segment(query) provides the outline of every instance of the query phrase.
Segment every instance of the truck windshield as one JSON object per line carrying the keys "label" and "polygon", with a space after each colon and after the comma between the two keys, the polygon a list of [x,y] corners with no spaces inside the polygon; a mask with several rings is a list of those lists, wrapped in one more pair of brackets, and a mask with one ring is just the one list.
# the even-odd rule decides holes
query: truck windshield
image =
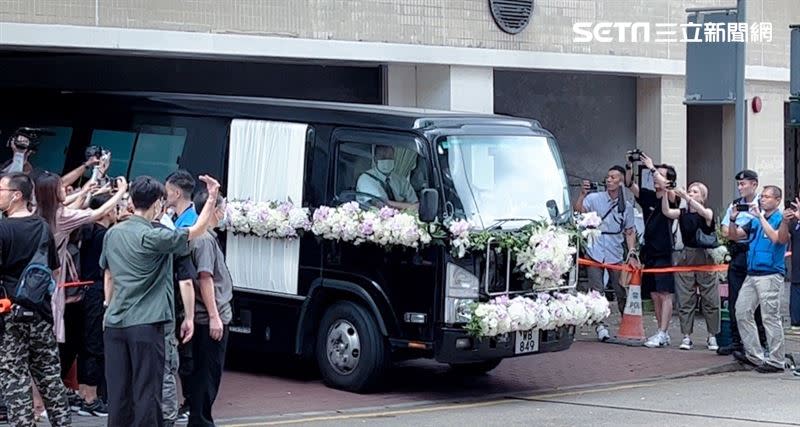
{"label": "truck windshield", "polygon": [[514,228],[524,225],[529,220],[551,218],[569,211],[568,190],[565,173],[558,149],[553,139],[542,136],[477,136],[450,136],[440,140],[437,149],[442,168],[448,212],[457,218],[466,218],[482,228],[491,227]]}

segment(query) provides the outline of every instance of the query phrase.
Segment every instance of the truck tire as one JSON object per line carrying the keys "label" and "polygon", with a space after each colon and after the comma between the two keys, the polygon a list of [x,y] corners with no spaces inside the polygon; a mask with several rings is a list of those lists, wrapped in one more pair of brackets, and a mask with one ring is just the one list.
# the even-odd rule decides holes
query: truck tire
{"label": "truck tire", "polygon": [[479,375],[484,374],[496,368],[502,361],[502,359],[493,359],[479,362],[461,363],[451,363],[450,366],[453,371],[464,375]]}
{"label": "truck tire", "polygon": [[339,301],[328,308],[321,320],[317,334],[316,345],[316,356],[319,369],[326,384],[331,387],[359,393],[371,391],[380,383],[390,364],[390,354],[387,340],[381,333],[377,324],[371,313],[359,304],[349,301]]}

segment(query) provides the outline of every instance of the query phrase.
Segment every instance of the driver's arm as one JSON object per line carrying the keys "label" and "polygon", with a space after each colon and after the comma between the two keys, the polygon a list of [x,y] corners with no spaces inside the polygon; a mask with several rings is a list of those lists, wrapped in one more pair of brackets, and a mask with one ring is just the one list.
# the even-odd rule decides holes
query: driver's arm
{"label": "driver's arm", "polygon": [[378,182],[374,179],[366,174],[367,173],[362,173],[359,177],[357,181],[356,190],[358,193],[362,193],[373,196],[378,199],[386,201],[388,198]]}

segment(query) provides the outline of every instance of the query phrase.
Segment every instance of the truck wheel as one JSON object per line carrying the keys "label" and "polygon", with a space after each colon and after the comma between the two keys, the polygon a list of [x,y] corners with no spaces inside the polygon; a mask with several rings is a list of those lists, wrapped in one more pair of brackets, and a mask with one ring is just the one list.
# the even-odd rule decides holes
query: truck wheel
{"label": "truck wheel", "polygon": [[340,301],[329,307],[321,320],[316,342],[316,352],[317,362],[324,381],[330,387],[361,393],[369,391],[379,384],[389,366],[390,360],[387,340],[381,333],[372,315],[361,305],[348,301]]}
{"label": "truck wheel", "polygon": [[478,375],[486,373],[496,368],[501,363],[502,359],[493,359],[479,362],[461,363],[451,363],[450,366],[453,371],[464,375]]}

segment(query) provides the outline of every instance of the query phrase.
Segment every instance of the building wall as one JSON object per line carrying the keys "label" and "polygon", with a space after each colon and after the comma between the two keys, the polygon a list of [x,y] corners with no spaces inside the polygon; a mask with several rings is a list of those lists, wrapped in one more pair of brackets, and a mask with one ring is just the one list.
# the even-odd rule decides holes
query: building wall
{"label": "building wall", "polygon": [[[624,166],[626,150],[636,148],[636,78],[629,77],[583,74],[495,71],[495,113],[532,118],[540,121],[543,127],[553,133],[559,143],[568,173],[595,181],[602,181],[609,167],[616,164]],[[570,182],[579,183],[580,179],[572,176]],[[578,191],[575,186],[572,192],[574,197]]]}
{"label": "building wall", "polygon": [[[735,6],[734,0],[536,0],[531,24],[519,35],[510,35],[503,32],[493,23],[487,0],[307,0],[276,1],[252,0],[53,0],[1,0],[0,5],[0,22],[14,22],[173,30],[209,33],[234,33],[330,40],[364,41],[546,52],[578,53],[684,59],[685,51],[684,43],[574,43],[573,22],[627,22],[686,23],[686,7]],[[772,22],[774,40],[770,43],[752,43],[748,45],[748,64],[778,67],[789,67],[788,24],[800,22],[800,8],[795,0],[748,0],[748,22]]]}
{"label": "building wall", "polygon": [[687,147],[686,154],[687,166],[686,185],[698,180],[709,188],[709,197],[706,204],[713,209],[717,218],[724,214],[722,207],[729,202],[729,195],[723,193],[723,182],[722,161],[723,117],[723,106],[689,106],[687,110]]}
{"label": "building wall", "polygon": [[[788,99],[789,87],[788,83],[748,82],[746,89],[748,104],[747,133],[747,163],[748,167],[759,172],[760,184],[765,185],[769,184],[784,187],[784,103]],[[758,113],[752,112],[751,103],[754,96],[759,96],[762,100],[762,111]]]}

